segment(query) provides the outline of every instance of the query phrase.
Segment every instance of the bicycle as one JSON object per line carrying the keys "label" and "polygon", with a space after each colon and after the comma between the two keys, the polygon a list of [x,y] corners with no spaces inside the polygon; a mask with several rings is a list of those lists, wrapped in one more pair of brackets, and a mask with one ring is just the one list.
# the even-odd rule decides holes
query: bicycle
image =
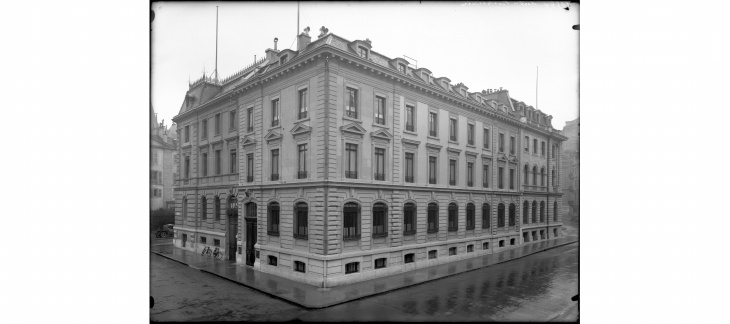
{"label": "bicycle", "polygon": [[221,252],[219,251],[219,247],[215,247],[215,249],[212,253],[216,260],[221,260],[223,256],[223,252]]}
{"label": "bicycle", "polygon": [[204,250],[201,253],[202,256],[208,256],[206,257],[210,258],[212,254],[212,250],[211,249],[209,246],[205,246]]}

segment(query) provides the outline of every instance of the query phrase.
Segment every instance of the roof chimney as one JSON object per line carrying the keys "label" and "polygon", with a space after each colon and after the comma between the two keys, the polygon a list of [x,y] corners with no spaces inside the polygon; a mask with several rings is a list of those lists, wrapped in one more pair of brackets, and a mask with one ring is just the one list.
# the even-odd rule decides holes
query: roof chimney
{"label": "roof chimney", "polygon": [[274,38],[274,49],[276,52],[277,48],[278,38]]}
{"label": "roof chimney", "polygon": [[298,34],[297,47],[297,51],[300,51],[304,49],[309,45],[311,41],[311,37],[308,35],[309,29],[310,31],[309,27],[306,27],[303,32],[299,35]]}

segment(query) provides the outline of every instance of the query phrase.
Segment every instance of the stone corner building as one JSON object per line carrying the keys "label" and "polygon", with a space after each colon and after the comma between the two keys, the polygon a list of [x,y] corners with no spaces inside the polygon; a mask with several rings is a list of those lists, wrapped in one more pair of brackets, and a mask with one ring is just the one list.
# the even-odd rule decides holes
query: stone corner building
{"label": "stone corner building", "polygon": [[175,202],[173,191],[174,182],[177,177],[177,166],[174,162],[178,153],[176,130],[176,125],[174,124],[169,127],[165,126],[164,121],[158,123],[154,109],[150,106],[150,209],[153,210],[160,208],[174,208]]}
{"label": "stone corner building", "polygon": [[530,242],[560,236],[560,150],[565,137],[551,126],[551,117],[509,96],[508,90],[496,89],[471,93],[463,83],[452,85],[450,78],[434,76],[426,67],[413,69],[404,58],[389,58],[374,51],[369,39],[350,41],[323,30],[314,42],[306,33],[299,35],[297,51],[267,49],[265,58],[222,80],[203,78],[191,83],[179,113],[175,118],[180,136],[179,154],[180,176],[175,180],[176,220],[174,246],[199,252],[207,245],[220,247],[229,259],[263,271],[318,286],[330,287],[505,250]]}

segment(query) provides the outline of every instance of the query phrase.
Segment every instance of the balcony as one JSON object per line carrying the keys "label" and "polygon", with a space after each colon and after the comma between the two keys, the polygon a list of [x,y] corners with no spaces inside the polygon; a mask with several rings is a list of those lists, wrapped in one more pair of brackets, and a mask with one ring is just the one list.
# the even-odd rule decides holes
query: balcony
{"label": "balcony", "polygon": [[279,180],[279,174],[277,173],[273,174],[271,174],[271,181],[275,181]]}
{"label": "balcony", "polygon": [[429,178],[429,184],[436,184],[436,178]]}
{"label": "balcony", "polygon": [[297,174],[298,179],[306,179],[308,176],[308,172],[306,171],[298,171],[298,176]]}
{"label": "balcony", "polygon": [[377,180],[385,180],[385,174],[383,173],[375,173],[374,175],[374,179]]}
{"label": "balcony", "polygon": [[412,176],[405,176],[405,182],[413,183],[414,181],[414,177]]}
{"label": "balcony", "polygon": [[414,126],[411,124],[406,124],[406,131],[414,132]]}
{"label": "balcony", "polygon": [[254,177],[251,175],[249,176],[247,176],[247,182],[252,182],[254,181]]}
{"label": "balcony", "polygon": [[357,171],[345,171],[345,177],[348,178],[356,179],[358,178]]}

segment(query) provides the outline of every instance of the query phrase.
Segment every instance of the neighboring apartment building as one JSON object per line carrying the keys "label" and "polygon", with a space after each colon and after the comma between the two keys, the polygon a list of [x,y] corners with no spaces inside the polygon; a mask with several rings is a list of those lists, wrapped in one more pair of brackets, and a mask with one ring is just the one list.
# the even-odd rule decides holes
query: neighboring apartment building
{"label": "neighboring apartment building", "polygon": [[563,135],[569,138],[565,143],[562,156],[563,164],[563,176],[562,187],[565,194],[563,198],[563,205],[568,210],[564,213],[568,218],[576,221],[579,220],[579,202],[580,198],[579,179],[579,118],[575,120],[567,122],[563,129]]}
{"label": "neighboring apartment building", "polygon": [[164,125],[164,121],[159,123],[152,107],[151,109],[150,124],[150,207],[151,211],[160,208],[173,208],[175,205],[173,190],[174,179],[176,178],[177,166],[174,162],[177,154],[177,150],[176,129],[174,124],[169,128]]}
{"label": "neighboring apartment building", "polygon": [[[305,33],[298,36],[298,51],[267,49],[265,58],[228,78],[216,81],[205,77],[191,84],[178,116],[174,118],[181,132],[180,159],[181,173],[176,185],[177,210],[174,245],[198,252],[206,245],[220,246],[229,258],[263,271],[318,286],[330,287],[496,252],[560,235],[561,219],[557,212],[562,194],[559,185],[561,143],[567,139],[551,126],[551,117],[509,96],[506,89],[472,92],[463,84],[452,85],[447,77],[436,77],[426,68],[413,69],[404,58],[389,58],[372,50],[371,40],[349,41],[324,30],[315,42]],[[222,206],[237,207],[238,214],[225,213]]]}

